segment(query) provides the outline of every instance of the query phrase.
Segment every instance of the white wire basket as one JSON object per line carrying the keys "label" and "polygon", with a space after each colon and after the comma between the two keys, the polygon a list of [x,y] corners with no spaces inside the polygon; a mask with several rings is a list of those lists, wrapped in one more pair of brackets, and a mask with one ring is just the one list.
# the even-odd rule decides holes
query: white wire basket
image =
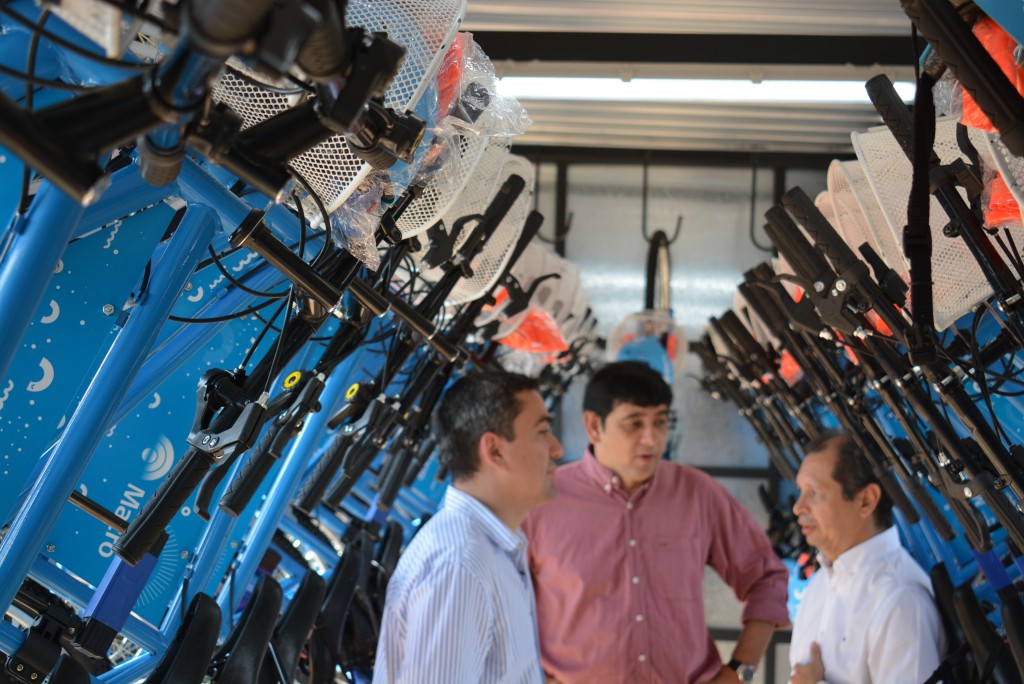
{"label": "white wire basket", "polygon": [[[525,182],[525,187],[513,204],[495,231],[485,243],[482,249],[471,261],[472,276],[459,281],[447,299],[447,304],[454,306],[475,300],[488,292],[495,284],[507,265],[521,234],[525,221],[533,206],[534,166],[522,156],[509,155],[498,178],[502,182],[513,174],[522,177]],[[459,247],[470,231],[464,230],[460,236]]]}
{"label": "white wire basket", "polygon": [[460,135],[458,139],[458,158],[454,159],[428,182],[421,195],[417,198],[405,209],[397,223],[403,238],[409,238],[418,235],[432,226],[452,209],[466,187],[471,181],[489,145],[490,137],[485,135]]}
{"label": "white wire basket", "polygon": [[[351,0],[346,7],[346,23],[373,32],[384,32],[391,39],[405,47],[407,52],[398,73],[386,91],[385,105],[407,113],[414,108],[428,87],[461,23],[466,9],[465,0]],[[305,179],[323,202],[329,213],[337,209],[373,169],[353,154],[343,136],[335,135],[292,159],[290,163]],[[228,105],[244,119],[244,127],[251,126],[297,104],[305,94],[281,94],[260,88],[246,80],[227,72],[214,87],[213,98]],[[320,223],[322,219],[315,211],[310,217],[314,224]]]}
{"label": "white wire basket", "polygon": [[[980,268],[962,239],[945,237],[943,230],[949,219],[936,199],[930,198],[930,218],[933,241],[932,263],[933,275],[933,299],[935,328],[943,331],[993,293]],[[894,268],[903,263],[902,250],[894,250],[891,244],[901,245],[903,228],[907,220],[907,207],[912,177],[912,166],[888,129],[881,127],[862,133],[852,133],[853,145],[869,186],[879,206],[891,239],[882,257]],[[955,137],[956,121],[950,117],[937,120],[934,149],[943,165],[962,155]],[[976,132],[971,135],[972,141],[982,140]]]}
{"label": "white wire basket", "polygon": [[[909,267],[902,249],[902,241],[892,231],[876,198],[860,161],[855,160],[832,164],[836,167],[834,176],[831,166],[829,172],[829,187],[835,204],[843,203],[845,210],[841,222],[851,224],[850,230],[859,235],[866,232],[870,239],[865,238],[876,252],[905,282],[909,282]],[[858,220],[862,222],[861,229],[854,228],[852,224]],[[852,245],[856,250],[860,245]]]}
{"label": "white wire basket", "polygon": [[[576,302],[577,292],[581,290],[578,266],[564,259],[548,248],[538,243],[530,243],[511,272],[524,292],[530,290],[538,279],[544,279],[536,286],[528,306],[542,309],[549,313],[564,335],[567,331],[566,319],[571,315],[572,307]],[[505,317],[501,308],[496,308],[489,316],[481,318],[481,324],[498,317],[499,325],[493,339],[500,340],[516,331],[526,316],[527,310]]]}

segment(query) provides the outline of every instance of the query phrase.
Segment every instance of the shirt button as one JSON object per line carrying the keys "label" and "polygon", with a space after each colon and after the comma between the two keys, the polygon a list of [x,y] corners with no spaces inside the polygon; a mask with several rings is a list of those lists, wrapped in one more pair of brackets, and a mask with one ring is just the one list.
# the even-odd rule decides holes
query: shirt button
{"label": "shirt button", "polygon": [[619,484],[620,481],[618,477],[617,476],[613,476],[611,479],[611,483],[615,485]]}
{"label": "shirt button", "polygon": [[640,654],[638,657],[638,661],[642,663],[646,661],[647,657],[645,654]]}
{"label": "shirt button", "polygon": [[633,510],[634,506],[632,502],[628,502],[626,506],[627,510]]}
{"label": "shirt button", "polygon": [[610,484],[606,484],[604,488],[604,489],[606,493],[610,493],[611,491],[611,486]]}
{"label": "shirt button", "polygon": [[641,622],[644,620],[644,616],[642,614],[638,614],[635,618],[636,622]]}
{"label": "shirt button", "polygon": [[632,579],[632,583],[637,586],[640,582],[640,578],[638,576],[634,576]]}
{"label": "shirt button", "polygon": [[629,542],[628,541],[630,547],[636,547],[637,545],[637,540],[635,539],[630,539]]}

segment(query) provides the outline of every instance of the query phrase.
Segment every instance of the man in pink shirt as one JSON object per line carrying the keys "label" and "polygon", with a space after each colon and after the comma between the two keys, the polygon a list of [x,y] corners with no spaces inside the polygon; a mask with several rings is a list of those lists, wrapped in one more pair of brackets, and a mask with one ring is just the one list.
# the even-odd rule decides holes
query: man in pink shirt
{"label": "man in pink shirt", "polygon": [[[695,469],[661,460],[667,441],[672,391],[658,373],[640,361],[608,364],[592,376],[585,391],[583,421],[591,447],[581,460],[559,468],[554,479],[558,497],[533,511],[523,526],[529,540],[529,558],[536,592],[542,661],[551,682],[582,684],[733,682],[751,681],[775,628],[787,626],[787,573],[754,518],[711,477]],[[745,604],[742,629],[729,663],[724,666],[706,627],[701,589],[705,566],[710,566]]]}

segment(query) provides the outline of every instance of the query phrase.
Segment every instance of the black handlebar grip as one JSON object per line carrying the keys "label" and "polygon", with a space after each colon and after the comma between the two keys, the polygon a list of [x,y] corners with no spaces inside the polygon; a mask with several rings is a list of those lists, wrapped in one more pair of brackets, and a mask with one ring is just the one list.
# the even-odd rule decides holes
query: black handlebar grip
{"label": "black handlebar grip", "polygon": [[389,455],[389,466],[385,475],[378,481],[378,499],[379,505],[390,508],[404,484],[406,472],[410,469],[412,458],[412,450],[404,449]]}
{"label": "black handlebar grip", "polygon": [[[766,325],[777,335],[779,331],[785,329],[788,324],[788,317],[771,298],[770,294],[759,287],[752,285],[749,281],[739,285],[739,291],[751,308]],[[755,279],[753,274],[748,273],[748,278]]]}
{"label": "black handlebar grip", "polygon": [[116,554],[132,566],[136,565],[146,554],[158,539],[195,489],[213,466],[213,462],[207,453],[191,447],[173,468],[139,513],[130,523],[127,529],[112,545]]}
{"label": "black handlebar grip", "polygon": [[880,483],[883,490],[888,494],[894,505],[903,515],[909,524],[915,524],[921,520],[916,508],[899,483],[891,467],[886,465],[880,465],[873,468],[874,472]]}
{"label": "black handlebar grip", "polygon": [[[871,101],[880,116],[909,160],[913,163],[914,129],[912,113],[896,91],[890,79],[885,74],[880,74],[866,81],[865,87]],[[933,163],[937,159],[932,151]]]}
{"label": "black handlebar grip", "polygon": [[776,205],[765,214],[768,224],[764,227],[769,237],[793,268],[796,274],[812,283],[831,278],[833,272],[824,258],[807,240],[797,226],[782,207]]}
{"label": "black handlebar grip", "polygon": [[267,431],[250,457],[243,465],[236,476],[229,484],[219,503],[219,508],[232,517],[238,517],[248,504],[270,470],[280,457],[283,448],[292,434],[287,423],[275,421]]}
{"label": "black handlebar grip", "polygon": [[866,267],[826,218],[817,208],[812,201],[800,187],[794,187],[783,195],[782,200],[783,205],[797,220],[812,237],[816,245],[833,266],[835,271],[841,275],[859,266],[863,276],[867,274]]}
{"label": "black handlebar grip", "polygon": [[318,3],[317,8],[322,13],[321,20],[307,39],[295,60],[305,73],[315,80],[326,79],[339,74],[347,58],[348,49],[342,13],[338,8],[339,3],[344,7],[343,3],[326,2],[328,3]]}
{"label": "black handlebar grip", "polygon": [[188,4],[188,12],[193,29],[198,30],[201,42],[207,44],[211,42],[229,45],[240,43],[257,32],[274,4],[274,0],[191,0]]}
{"label": "black handlebar grip", "polygon": [[731,310],[726,310],[721,316],[720,321],[723,327],[739,348],[742,354],[749,359],[757,358],[762,360],[765,355],[762,347],[735,313]]}
{"label": "black handlebar grip", "polygon": [[494,234],[513,205],[525,188],[525,180],[519,175],[511,174],[506,180],[491,200],[481,219],[466,240],[460,250],[463,255],[471,259]]}
{"label": "black handlebar grip", "polygon": [[947,0],[907,0],[902,3],[903,9],[953,73],[964,88],[974,99],[1000,133],[1002,140],[1014,155],[1024,155],[1024,100],[1000,68]]}
{"label": "black handlebar grip", "polygon": [[407,487],[413,486],[421,471],[428,461],[434,450],[435,446],[434,439],[428,436],[417,448],[414,464],[406,472],[403,484]]}
{"label": "black handlebar grip", "polygon": [[[721,356],[734,357],[741,357],[742,353],[737,346],[736,342],[732,340],[726,329],[718,318],[713,316],[709,318],[708,323],[719,339],[728,347]],[[711,348],[714,354],[718,354],[712,341]]]}
{"label": "black handlebar grip", "polygon": [[353,453],[340,477],[332,484],[322,500],[330,506],[337,508],[352,490],[362,475],[368,470],[379,450],[372,440],[364,439],[360,444],[356,446]]}
{"label": "black handlebar grip", "polygon": [[293,507],[311,516],[323,498],[325,491],[343,463],[352,441],[350,434],[340,434],[335,437],[325,452],[317,462],[311,474],[303,486],[295,500]]}

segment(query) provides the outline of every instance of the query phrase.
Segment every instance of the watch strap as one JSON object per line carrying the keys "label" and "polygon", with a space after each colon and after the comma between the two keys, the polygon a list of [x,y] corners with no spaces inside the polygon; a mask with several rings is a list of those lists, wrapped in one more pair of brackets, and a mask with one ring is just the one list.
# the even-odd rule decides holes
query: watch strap
{"label": "watch strap", "polygon": [[733,658],[725,665],[736,672],[740,677],[740,681],[747,682],[752,681],[756,668],[754,665],[750,665],[742,662],[737,659]]}

